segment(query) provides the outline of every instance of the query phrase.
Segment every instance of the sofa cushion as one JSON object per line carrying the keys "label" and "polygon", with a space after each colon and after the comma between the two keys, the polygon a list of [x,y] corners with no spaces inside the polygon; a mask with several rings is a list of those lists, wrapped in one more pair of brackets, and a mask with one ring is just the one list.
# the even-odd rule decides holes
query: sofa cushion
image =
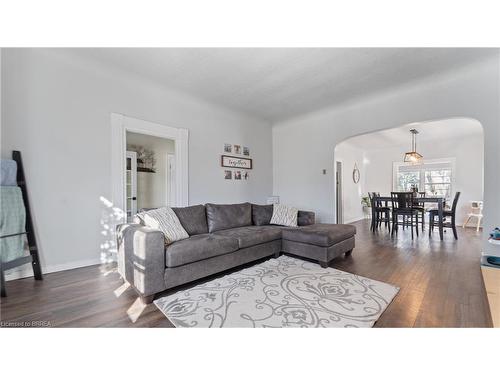
{"label": "sofa cushion", "polygon": [[212,204],[208,203],[206,206],[208,229],[210,233],[225,229],[248,226],[252,225],[251,203],[231,204],[224,205],[220,204]]}
{"label": "sofa cushion", "polygon": [[205,205],[194,205],[196,206],[180,207],[173,207],[172,209],[178,217],[180,222],[186,231],[190,236],[204,233],[208,233],[208,225],[207,223]]}
{"label": "sofa cushion", "polygon": [[244,227],[228,229],[216,232],[217,235],[233,238],[237,239],[240,248],[244,248],[268,242],[276,240],[280,240],[282,237],[282,228],[275,226],[247,226],[249,227]]}
{"label": "sofa cushion", "polygon": [[356,227],[352,225],[340,224],[316,224],[297,228],[283,228],[282,238],[286,240],[310,244],[324,247],[328,247],[354,236],[356,233]]}
{"label": "sofa cushion", "polygon": [[253,225],[260,226],[265,225],[269,225],[270,223],[273,212],[273,206],[272,204],[266,205],[260,205],[252,204],[252,217]]}
{"label": "sofa cushion", "polygon": [[170,268],[175,267],[229,253],[238,250],[238,240],[235,238],[221,236],[214,234],[199,234],[183,240],[173,243],[165,249],[166,266]]}

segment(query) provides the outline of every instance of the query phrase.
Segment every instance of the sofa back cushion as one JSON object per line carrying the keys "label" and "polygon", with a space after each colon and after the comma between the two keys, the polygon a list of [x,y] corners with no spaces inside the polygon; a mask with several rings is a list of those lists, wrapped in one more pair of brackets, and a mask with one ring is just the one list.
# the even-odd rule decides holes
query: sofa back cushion
{"label": "sofa back cushion", "polygon": [[190,236],[199,234],[208,233],[208,226],[207,222],[205,206],[203,205],[194,205],[196,206],[180,207],[173,207],[172,209],[178,217],[180,222],[186,231]]}
{"label": "sofa back cushion", "polygon": [[253,225],[259,226],[268,225],[270,224],[271,219],[273,212],[273,206],[272,204],[266,205],[260,205],[252,204],[252,217]]}
{"label": "sofa back cushion", "polygon": [[315,224],[315,213],[310,211],[300,211],[299,209],[298,214],[298,225],[301,226],[306,226]]}
{"label": "sofa back cushion", "polygon": [[208,203],[206,206],[208,229],[210,233],[220,230],[253,225],[252,224],[252,211],[250,203],[232,204],[223,205],[221,204],[212,204]]}

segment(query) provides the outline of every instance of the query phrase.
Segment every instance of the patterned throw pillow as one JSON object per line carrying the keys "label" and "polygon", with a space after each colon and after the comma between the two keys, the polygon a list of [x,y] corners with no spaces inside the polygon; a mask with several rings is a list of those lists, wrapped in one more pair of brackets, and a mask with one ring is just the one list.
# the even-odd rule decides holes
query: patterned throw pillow
{"label": "patterned throw pillow", "polygon": [[273,212],[270,223],[271,224],[286,226],[293,227],[297,227],[298,209],[290,207],[280,204],[273,204]]}
{"label": "patterned throw pillow", "polygon": [[189,238],[188,234],[181,224],[178,218],[171,207],[162,207],[157,209],[151,210],[141,213],[141,215],[145,225],[153,229],[160,230],[165,235],[165,246],[173,242],[184,239]]}

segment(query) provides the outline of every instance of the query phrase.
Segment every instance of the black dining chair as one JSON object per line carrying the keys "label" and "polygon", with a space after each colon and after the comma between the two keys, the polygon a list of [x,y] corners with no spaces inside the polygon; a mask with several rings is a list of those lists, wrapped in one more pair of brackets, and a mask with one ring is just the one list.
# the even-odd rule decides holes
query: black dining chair
{"label": "black dining chair", "polygon": [[[413,232],[413,228],[416,228],[417,237],[419,233],[418,228],[418,219],[419,211],[414,208],[414,196],[413,192],[391,192],[392,214],[392,227],[391,236],[398,231],[398,227],[401,226],[405,227],[410,226],[411,232],[411,238],[414,238]],[[399,221],[400,216],[402,216],[403,221]]]}
{"label": "black dining chair", "polygon": [[[450,210],[443,209],[443,228],[452,228],[455,239],[459,239],[458,238],[456,227],[456,210],[459,198],[461,193],[456,191],[453,201],[452,206]],[[435,225],[436,217],[438,221],[439,219],[438,209],[429,210],[430,228],[430,233],[432,233]],[[450,222],[446,222],[446,218],[450,218]]]}
{"label": "black dining chair", "polygon": [[[420,213],[421,217],[421,228],[423,232],[425,228],[425,215],[426,211],[424,202],[419,203],[418,201],[414,201],[412,207]],[[425,198],[426,194],[425,192],[414,192],[414,198]]]}
{"label": "black dining chair", "polygon": [[[391,209],[387,206],[387,202],[384,206],[381,201],[375,201],[375,204],[372,204],[372,209],[375,209],[374,215],[375,221],[370,225],[373,232],[384,223],[387,229],[391,230],[390,224],[391,220],[390,215]],[[370,193],[369,191],[368,195],[371,203],[373,199],[381,196],[380,193],[374,192]]]}

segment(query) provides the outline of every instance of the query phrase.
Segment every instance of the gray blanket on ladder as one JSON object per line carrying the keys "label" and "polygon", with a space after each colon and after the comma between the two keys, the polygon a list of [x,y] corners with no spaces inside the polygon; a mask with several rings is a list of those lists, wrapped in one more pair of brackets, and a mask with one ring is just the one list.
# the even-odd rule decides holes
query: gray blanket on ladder
{"label": "gray blanket on ladder", "polygon": [[[18,186],[0,186],[0,236],[23,232],[25,231],[26,213],[21,190]],[[16,236],[0,239],[0,258],[2,262],[7,262],[18,258],[24,255],[24,251],[26,242],[26,235],[21,236]]]}

